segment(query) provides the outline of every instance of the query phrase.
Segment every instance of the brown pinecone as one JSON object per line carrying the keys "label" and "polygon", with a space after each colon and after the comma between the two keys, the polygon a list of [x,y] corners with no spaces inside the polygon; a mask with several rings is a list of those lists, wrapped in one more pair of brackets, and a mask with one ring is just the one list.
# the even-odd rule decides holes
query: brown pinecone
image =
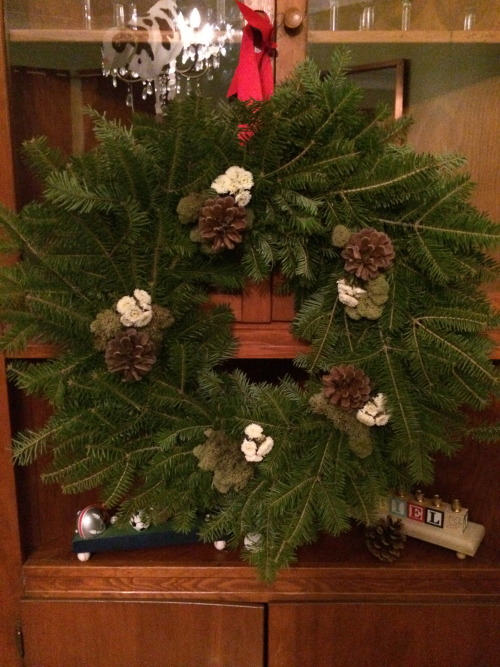
{"label": "brown pinecone", "polygon": [[361,408],[369,400],[371,389],[369,377],[361,369],[356,368],[353,364],[332,367],[328,373],[322,377],[323,389],[324,394],[332,404],[346,410]]}
{"label": "brown pinecone", "polygon": [[229,249],[233,249],[236,244],[241,243],[242,237],[240,232],[246,228],[246,212],[245,208],[237,205],[233,196],[229,196],[217,197],[207,200],[201,209],[198,227],[202,239],[210,242],[213,250],[217,252],[225,248]]}
{"label": "brown pinecone", "polygon": [[134,328],[130,328],[121,331],[112,339],[109,342],[105,352],[105,361],[109,371],[116,373],[121,373],[123,381],[127,382],[140,380],[142,376],[151,371],[152,367],[156,360],[155,351],[155,346],[151,341],[147,332],[139,332]]}
{"label": "brown pinecone", "polygon": [[403,525],[401,519],[394,519],[389,515],[385,518],[380,518],[376,524],[367,527],[365,534],[365,540],[367,548],[375,557],[384,562],[392,562],[399,558],[406,542],[406,536],[403,531]]}
{"label": "brown pinecone", "polygon": [[350,238],[341,254],[342,258],[346,259],[344,267],[346,271],[353,273],[359,278],[363,280],[375,279],[381,271],[388,269],[392,264],[395,254],[392,242],[388,235],[371,228],[361,230],[353,234]]}

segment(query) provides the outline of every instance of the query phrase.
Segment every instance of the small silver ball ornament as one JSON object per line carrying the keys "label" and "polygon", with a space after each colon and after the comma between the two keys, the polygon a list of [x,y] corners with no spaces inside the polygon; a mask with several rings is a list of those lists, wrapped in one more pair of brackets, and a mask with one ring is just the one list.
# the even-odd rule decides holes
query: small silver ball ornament
{"label": "small silver ball ornament", "polygon": [[108,525],[108,516],[106,511],[101,505],[90,505],[77,513],[77,526],[76,533],[82,538],[87,539],[96,537],[104,533]]}

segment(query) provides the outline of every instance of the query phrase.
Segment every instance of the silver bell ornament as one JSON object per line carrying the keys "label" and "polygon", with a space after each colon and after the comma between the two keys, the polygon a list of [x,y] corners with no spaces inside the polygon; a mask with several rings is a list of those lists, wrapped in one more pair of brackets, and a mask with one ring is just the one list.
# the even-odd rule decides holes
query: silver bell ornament
{"label": "silver bell ornament", "polygon": [[104,533],[108,526],[109,520],[107,511],[101,505],[91,505],[78,512],[77,517],[77,528],[75,532],[82,538],[86,539],[96,537]]}

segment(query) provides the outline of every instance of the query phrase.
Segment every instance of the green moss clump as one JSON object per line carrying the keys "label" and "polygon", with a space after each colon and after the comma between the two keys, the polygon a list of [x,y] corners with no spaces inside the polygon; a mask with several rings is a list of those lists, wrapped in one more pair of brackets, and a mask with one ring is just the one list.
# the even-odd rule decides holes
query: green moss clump
{"label": "green moss clump", "polygon": [[254,472],[254,467],[247,462],[240,449],[240,445],[228,439],[226,435],[222,432],[210,429],[204,434],[208,437],[205,443],[194,448],[193,453],[199,460],[198,466],[203,470],[214,472],[213,483],[214,487],[223,494],[233,489],[240,492],[247,484]]}
{"label": "green moss clump", "polygon": [[90,325],[90,329],[94,336],[94,345],[97,350],[101,351],[105,350],[109,341],[110,340],[115,337],[122,328],[119,315],[115,310],[107,309],[97,314],[96,318],[94,320]]}
{"label": "green moss clump", "polygon": [[154,343],[159,344],[163,337],[164,330],[170,327],[174,323],[175,319],[168,308],[154,304],[152,306],[153,316],[150,323],[142,329],[148,332],[150,338]]}
{"label": "green moss clump", "polygon": [[344,247],[347,243],[353,232],[344,225],[336,225],[332,232],[332,246],[341,248]]}
{"label": "green moss clump", "polygon": [[348,441],[350,449],[360,458],[365,458],[372,453],[373,446],[370,428],[357,420],[355,412],[344,410],[330,403],[321,392],[314,395],[309,399],[309,403],[313,412],[324,415],[333,422],[336,428],[348,435]]}
{"label": "green moss clump", "polygon": [[200,192],[191,193],[179,200],[176,211],[179,217],[179,221],[183,224],[190,224],[195,222],[198,220],[199,212],[206,200],[210,196],[209,192],[206,191]]}
{"label": "green moss clump", "polygon": [[387,301],[389,297],[389,284],[385,276],[381,275],[372,280],[368,280],[365,285],[366,293],[359,296],[358,305],[354,307],[346,306],[346,313],[351,319],[356,320],[363,318],[370,320],[375,320],[381,317],[383,310],[383,306]]}

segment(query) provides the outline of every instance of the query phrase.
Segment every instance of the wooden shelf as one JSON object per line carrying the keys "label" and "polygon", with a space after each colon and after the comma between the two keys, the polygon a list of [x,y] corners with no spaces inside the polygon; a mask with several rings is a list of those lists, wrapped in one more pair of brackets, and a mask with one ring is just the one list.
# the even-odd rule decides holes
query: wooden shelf
{"label": "wooden shelf", "polygon": [[493,30],[485,31],[461,31],[431,30],[389,31],[385,30],[361,31],[348,31],[310,30],[308,34],[308,40],[310,44],[360,43],[483,43],[500,43],[500,31]]}
{"label": "wooden shelf", "polygon": [[[307,352],[308,345],[294,338],[290,331],[290,322],[276,322],[263,326],[259,323],[234,323],[233,331],[239,343],[236,358],[245,359],[292,359],[300,353]],[[18,353],[8,353],[4,355],[9,359],[35,359],[40,360],[54,358],[58,352],[58,348],[54,345],[39,343],[31,343],[22,351]]]}
{"label": "wooden shelf", "polygon": [[[400,31],[396,30],[350,31],[309,30],[308,35],[309,44],[330,43],[496,43],[500,42],[500,31],[496,30],[451,31],[445,30],[420,30]],[[17,28],[8,31],[8,37],[11,42],[23,43],[32,42],[83,43],[98,43],[102,42],[107,29],[94,30],[76,29],[38,28]],[[231,41],[233,43],[239,42],[241,37],[238,30]]]}
{"label": "wooden shelf", "polygon": [[212,545],[187,545],[94,554],[89,561],[81,563],[70,549],[70,539],[60,539],[39,549],[23,565],[23,599],[66,599],[163,600],[272,602],[289,600],[302,601],[440,603],[496,604],[500,602],[500,572],[497,552],[482,544],[475,557],[459,560],[452,551],[409,538],[400,560],[389,565],[379,563],[365,548],[362,528],[355,528],[350,532],[335,539],[326,535],[313,545],[299,550],[297,563],[279,574],[275,583],[271,585],[260,581],[255,570],[243,562],[236,551],[216,551]]}
{"label": "wooden shelf", "polygon": [[239,343],[237,358],[250,359],[293,358],[299,354],[307,352],[309,348],[307,344],[297,340],[291,335],[289,322],[272,322],[263,326],[259,323],[253,324],[237,323],[233,324],[233,331]]}
{"label": "wooden shelf", "polygon": [[[273,323],[265,328],[258,324],[252,324],[236,323],[232,329],[239,342],[236,358],[245,359],[291,359],[299,354],[307,352],[308,348],[307,344],[295,339],[290,332],[288,323]],[[5,355],[8,359],[47,359],[55,357],[57,353],[57,349],[54,345],[33,343],[20,353],[14,354],[10,353]],[[495,361],[500,359],[500,329],[489,334],[495,345],[490,358]]]}
{"label": "wooden shelf", "polygon": [[[136,41],[146,41],[149,36],[142,31],[133,31],[126,28],[122,29],[111,26],[109,28],[92,30],[78,29],[38,28],[22,28],[10,29],[8,32],[8,38],[10,42],[23,43],[33,42],[40,43],[50,42],[63,43],[101,43],[108,31],[114,29],[116,33],[121,33],[126,36],[132,33]],[[239,43],[241,40],[241,31],[235,30],[232,38],[228,40],[228,43]],[[159,33],[168,37],[170,42],[172,39],[172,33],[166,32]]]}

